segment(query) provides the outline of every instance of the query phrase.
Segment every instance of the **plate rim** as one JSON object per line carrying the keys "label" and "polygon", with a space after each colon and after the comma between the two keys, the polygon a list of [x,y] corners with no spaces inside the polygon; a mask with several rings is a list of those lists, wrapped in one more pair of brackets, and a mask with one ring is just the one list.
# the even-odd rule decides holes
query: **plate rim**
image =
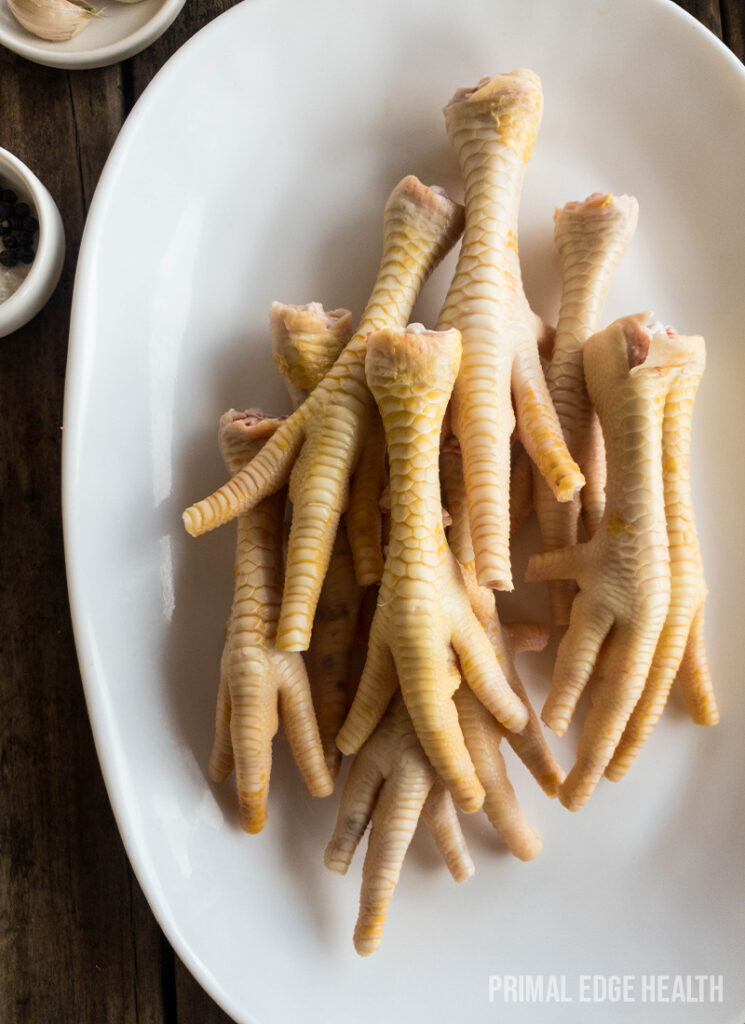
{"label": "plate rim", "polygon": [[[71,619],[84,694],[98,759],[112,810],[130,865],[153,914],[177,956],[199,984],[226,1014],[241,1024],[261,1024],[246,1006],[239,1005],[217,980],[207,965],[193,950],[161,894],[156,873],[123,812],[126,805],[120,775],[115,771],[109,733],[110,727],[102,696],[104,687],[96,674],[94,646],[86,624],[84,589],[74,523],[74,508],[81,441],[78,393],[83,390],[86,363],[92,349],[84,342],[91,326],[86,323],[85,294],[95,273],[95,256],[113,180],[128,151],[131,140],[159,90],[161,80],[166,80],[212,33],[224,19],[229,19],[246,6],[247,0],[242,0],[202,27],[165,62],[142,93],[123,126],[106,161],[86,218],[74,281],[64,393],[61,491],[64,551]],[[745,64],[704,24],[672,0],[633,0],[635,11],[658,7],[687,26],[723,60],[738,79],[745,113]],[[726,1024],[740,1024],[744,1007]],[[171,22],[186,0],[174,0],[178,7]],[[613,0],[630,6],[632,0]]]}

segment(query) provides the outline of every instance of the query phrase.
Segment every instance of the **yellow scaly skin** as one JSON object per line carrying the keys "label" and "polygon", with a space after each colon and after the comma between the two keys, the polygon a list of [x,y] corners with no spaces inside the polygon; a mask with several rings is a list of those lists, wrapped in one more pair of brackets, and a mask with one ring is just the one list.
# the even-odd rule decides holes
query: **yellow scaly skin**
{"label": "yellow scaly skin", "polygon": [[484,707],[467,686],[461,685],[453,696],[461,728],[479,779],[485,790],[483,809],[490,823],[502,838],[512,854],[523,861],[530,861],[540,854],[542,846],[541,838],[526,822],[513,788],[507,775],[506,767],[500,749],[500,743],[503,733],[495,719]]}
{"label": "yellow scaly skin", "polygon": [[379,947],[388,910],[406,854],[420,818],[426,822],[454,879],[459,882],[468,879],[474,870],[450,795],[438,779],[417,738],[401,695],[397,694],[374,731],[355,758],[342,794],[335,831],[325,851],[325,864],[330,870],[345,874],[368,823],[372,824],[363,870],[359,915],[354,934],[354,945],[359,955],[369,955]]}
{"label": "yellow scaly skin", "polygon": [[[307,677],[301,655],[276,650],[275,641],[282,581],[281,554],[284,495],[280,493],[270,497],[238,519],[234,596],[222,659],[214,744],[209,766],[210,778],[219,783],[235,769],[242,829],[250,833],[260,832],[266,823],[273,739],[278,727],[279,712],[296,761],[313,796],[328,796],[334,785],[325,763]],[[229,472],[244,463],[277,428],[280,422],[263,417],[256,409],[243,414],[230,409],[220,420],[219,441],[223,457]]]}
{"label": "yellow scaly skin", "polygon": [[[468,878],[474,871],[450,793],[436,775],[418,741],[411,720],[399,692],[356,757],[342,795],[334,834],[326,850],[325,861],[330,869],[345,874],[370,818],[374,822],[364,868],[359,917],[355,934],[355,948],[363,956],[379,947],[388,908],[419,818],[427,825],[452,876],[459,882]],[[454,696],[467,746],[485,790],[484,811],[513,854],[523,860],[533,859],[541,850],[541,839],[526,823],[507,775],[499,744],[503,735],[518,741],[523,738],[506,732],[463,683]],[[499,643],[510,666],[517,651],[544,649],[549,630],[533,624],[519,624],[499,630]],[[554,795],[563,776],[538,731],[538,750],[519,752],[546,790]],[[476,585],[474,576],[472,585],[494,605],[493,593]],[[537,720],[533,710],[527,732]]]}
{"label": "yellow scaly skin", "polygon": [[274,302],[269,313],[270,335],[274,360],[285,381],[294,409],[298,408],[328,372],[352,336],[353,328],[352,313],[345,309],[338,309],[326,312],[321,303],[313,302],[302,305],[296,305]]}
{"label": "yellow scaly skin", "polygon": [[702,337],[677,337],[677,341],[689,354],[689,362],[679,370],[669,390],[664,410],[662,463],[671,575],[670,607],[657,647],[648,680],[605,774],[611,780],[618,781],[625,775],[659,720],[677,673],[694,722],[705,725],[716,725],[719,720],[703,639],[704,604],[707,592],[692,506],[690,479],[690,440],[694,398],[705,367],[705,345]]}
{"label": "yellow scaly skin", "polygon": [[523,730],[529,714],[504,678],[487,637],[471,609],[458,564],[446,543],[442,522],[438,461],[441,425],[460,360],[460,338],[457,331],[428,332],[416,324],[410,328],[381,330],[369,336],[366,364],[367,379],[381,413],[386,434],[389,461],[391,508],[388,554],[370,634],[368,656],[354,701],[336,743],[344,753],[355,753],[372,732],[395,691],[397,673],[406,706],[425,753],[463,811],[476,811],[485,797],[460,731],[452,696],[464,678],[487,708],[510,730]]}
{"label": "yellow scaly skin", "polygon": [[509,493],[510,467],[510,439],[515,423],[512,401],[514,395],[519,438],[559,501],[570,500],[585,481],[567,450],[542,372],[536,337],[536,322],[523,291],[517,243],[518,208],[523,179],[541,117],[543,101],[540,80],[532,71],[521,70],[481,81],[474,89],[459,90],[445,109],[448,136],[458,156],[465,181],[466,225],[456,272],[437,325],[439,329],[458,327],[463,338],[463,359],[453,395],[453,429],[462,447],[471,527],[479,583],[498,589],[511,590]]}
{"label": "yellow scaly skin", "polygon": [[345,530],[338,530],[316,612],[312,636],[306,660],[326,763],[333,777],[337,777],[341,764],[341,753],[336,744],[336,736],[346,716],[351,698],[350,663],[356,639],[356,630],[363,590],[358,586],[355,576],[352,554]]}
{"label": "yellow scaly skin", "polygon": [[[267,438],[271,437],[281,423],[283,419],[267,417],[258,409],[251,409],[242,414],[231,409],[221,417],[218,433],[218,444],[223,458],[228,468],[245,453],[253,454],[259,450]],[[225,627],[226,642],[222,654],[216,712],[216,726],[208,773],[214,782],[222,782],[231,775],[235,767],[231,734],[231,700],[228,682],[231,648],[229,640],[236,601],[234,583],[234,595],[229,619]],[[244,529],[240,525],[236,550],[236,578],[241,552],[241,540]]]}
{"label": "yellow scaly skin", "polygon": [[[632,239],[638,218],[638,203],[634,197],[595,193],[582,202],[570,202],[554,213],[555,240],[561,259],[563,281],[562,298],[552,356],[545,376],[567,445],[580,467],[586,481],[581,493],[569,502],[557,503],[545,482],[534,470],[533,497],[545,551],[577,544],[580,503],[588,536],[593,536],[602,517],[605,499],[605,455],[601,431],[584,380],[583,353],[585,342],[600,327],[600,319],[612,278]],[[560,625],[567,625],[576,586],[572,581],[552,581],[548,587],[553,621]]]}
{"label": "yellow scaly skin", "polygon": [[524,449],[518,440],[514,440],[511,447],[510,496],[510,537],[514,536],[528,517],[533,508],[533,476],[532,463]]}
{"label": "yellow scaly skin", "polygon": [[585,804],[610,761],[646,682],[670,603],[670,569],[662,472],[662,429],[667,392],[675,376],[688,357],[683,347],[664,333],[651,334],[644,327],[649,314],[620,319],[585,343],[584,366],[588,390],[602,426],[607,456],[607,490],[605,514],[596,533],[588,543],[531,557],[527,575],[528,581],[575,578],[581,589],[572,606],[569,629],[559,645],[551,689],[543,710],[543,719],[559,736],[565,732],[581,692],[595,669],[591,692],[591,705],[578,746],[576,764],[560,788],[559,797],[567,809],[578,810]]}
{"label": "yellow scaly skin", "polygon": [[375,286],[357,332],[325,378],[303,405],[281,426],[259,454],[213,495],[184,511],[186,531],[195,536],[216,527],[254,506],[263,498],[277,491],[286,481],[291,468],[290,493],[294,508],[288,547],[286,574],[277,638],[279,649],[298,651],[308,648],[314,615],[340,517],[347,500],[350,478],[355,468],[374,407],[365,381],[364,366],[367,333],[386,325],[405,324],[423,282],[462,233],[463,209],[440,192],[428,188],[411,175],[394,188],[385,209],[383,255]]}
{"label": "yellow scaly skin", "polygon": [[[492,644],[500,667],[514,692],[529,710],[528,724],[520,734],[504,730],[495,721],[486,731],[479,717],[472,713],[466,718],[458,714],[467,747],[476,767],[477,774],[487,793],[485,807],[489,814],[490,794],[486,781],[491,769],[480,769],[478,750],[486,750],[486,740],[490,735],[496,745],[493,758],[497,766],[502,759],[497,747],[504,736],[548,796],[555,797],[565,775],[556,761],[544,737],[540,723],[514,665],[514,654],[527,650],[543,650],[548,640],[549,633],[546,627],[531,623],[503,626],[500,621],[493,592],[477,583],[467,514],[461,455],[457,445],[448,441],[441,451],[440,468],[443,490],[452,521],[448,534],[448,543],[459,562],[472,608]],[[523,845],[524,850],[535,849],[535,834],[525,826],[517,835],[529,838]],[[491,798],[495,818],[492,822],[499,832],[496,815],[499,804],[499,789]],[[473,737],[468,731],[473,721]],[[512,816],[516,821],[517,816],[513,807]]]}
{"label": "yellow scaly skin", "polygon": [[355,473],[351,481],[349,499],[345,517],[348,535],[352,548],[357,582],[362,587],[377,583],[381,580],[384,564],[382,538],[382,520],[380,500],[385,486],[385,439],[382,422],[377,409],[372,409],[367,432]]}
{"label": "yellow scaly skin", "polygon": [[[347,713],[350,659],[356,636],[356,629],[362,593],[356,582],[352,555],[345,531],[338,530],[321,592],[314,621],[313,631],[306,661],[326,763],[332,776],[337,777],[341,763],[341,755],[335,743],[336,735]],[[316,387],[331,368],[351,334],[351,314],[343,309],[325,313],[322,304],[312,303],[302,306],[275,303],[269,315],[273,354],[296,409]]]}

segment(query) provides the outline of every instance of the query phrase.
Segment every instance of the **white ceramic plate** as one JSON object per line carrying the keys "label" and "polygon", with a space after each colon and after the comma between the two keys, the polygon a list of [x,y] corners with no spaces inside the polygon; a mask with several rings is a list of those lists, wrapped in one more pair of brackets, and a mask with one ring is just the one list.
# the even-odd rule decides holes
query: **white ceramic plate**
{"label": "white ceramic plate", "polygon": [[142,0],[138,3],[126,3],[115,0],[92,0],[92,5],[102,12],[77,37],[65,42],[52,42],[40,39],[21,26],[10,11],[6,0],[0,0],[0,44],[30,60],[51,67],[80,69],[104,67],[129,58],[149,46],[167,30],[184,5],[185,0]]}
{"label": "white ceramic plate", "polygon": [[[65,414],[64,509],[70,590],[79,655],[101,763],[127,850],[153,909],[180,957],[235,1020],[260,1024],[491,1021],[543,1024],[742,1024],[745,1007],[742,797],[745,779],[742,690],[743,528],[742,394],[745,386],[743,182],[745,178],[745,74],[732,55],[677,8],[662,1],[379,0],[369,3],[252,0],[217,20],[180,51],[150,86],[127,123],[104,172],[86,230],[76,285]],[[212,490],[225,477],[214,441],[218,414],[230,406],[288,407],[267,344],[266,313],[273,298],[361,309],[378,261],[381,208],[391,186],[407,172],[459,189],[439,110],[457,86],[522,64],[543,75],[546,114],[527,177],[521,216],[521,249],[529,295],[544,317],[556,315],[559,283],[552,241],[552,207],[596,189],[634,192],[642,207],[638,234],[613,286],[606,318],[647,308],[684,331],[707,334],[710,362],[697,405],[694,450],[695,497],[710,586],[708,640],[724,724],[711,731],[692,727],[675,703],[623,784],[603,783],[586,809],[576,817],[544,798],[519,764],[509,763],[528,817],[544,834],[544,853],[528,866],[506,857],[482,819],[465,823],[478,872],[459,888],[439,864],[428,835],[418,833],[405,865],[379,954],[361,961],[351,948],[362,855],[344,880],[325,871],[321,855],[335,816],[336,800],[311,801],[279,740],[268,827],[258,838],[239,832],[231,788],[215,789],[205,780],[223,625],[230,603],[233,533],[230,527],[191,541],[180,527],[182,507]],[[723,1003],[642,1003],[644,976],[723,975]],[[563,976],[572,1004],[489,1002],[490,975],[543,976]],[[579,1002],[581,975],[633,975],[635,1003]],[[416,315],[432,322],[453,261],[429,285]],[[526,678],[539,702],[547,686],[549,662],[524,657]],[[529,607],[541,589],[523,590],[510,609]],[[554,745],[567,768],[573,755],[567,740]]]}

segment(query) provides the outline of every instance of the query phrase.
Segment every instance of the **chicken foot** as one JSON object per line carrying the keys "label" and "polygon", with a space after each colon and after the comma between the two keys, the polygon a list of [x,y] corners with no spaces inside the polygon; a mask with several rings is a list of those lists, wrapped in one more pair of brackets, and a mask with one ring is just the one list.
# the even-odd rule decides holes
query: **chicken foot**
{"label": "chicken foot", "polygon": [[690,360],[680,368],[670,387],[664,408],[662,463],[671,575],[671,596],[669,609],[643,693],[632,714],[605,774],[611,780],[618,781],[625,775],[661,717],[676,674],[694,723],[714,726],[719,720],[703,639],[703,610],[707,591],[693,513],[690,483],[690,439],[694,398],[705,366],[705,345],[702,337],[678,337],[677,341],[690,353]]}
{"label": "chicken foot", "polygon": [[689,357],[677,340],[645,329],[648,314],[620,319],[587,341],[583,355],[588,390],[602,426],[607,456],[607,504],[600,526],[589,542],[530,557],[527,580],[576,579],[580,589],[572,605],[569,628],[559,645],[551,688],[542,713],[543,721],[559,735],[564,735],[581,693],[594,670],[590,708],[578,746],[576,763],[559,790],[560,801],[572,811],[583,807],[607,767],[643,689],[670,604],[670,570],[662,472],[663,416],[667,392],[678,369]]}
{"label": "chicken foot", "polygon": [[[260,832],[266,823],[273,741],[280,715],[297,764],[312,796],[330,795],[334,784],[325,763],[307,675],[301,655],[277,650],[275,641],[282,582],[281,555],[284,492],[269,497],[238,518],[234,595],[221,664],[215,736],[208,772],[214,782],[223,782],[235,767],[241,827],[250,834]],[[235,472],[278,427],[281,421],[269,419],[255,409],[241,414],[232,409],[221,418],[219,432],[220,449],[229,472]]]}
{"label": "chicken foot", "polygon": [[470,877],[474,869],[450,795],[438,779],[417,738],[401,695],[397,694],[375,729],[355,757],[343,790],[335,830],[325,852],[325,864],[330,870],[345,874],[368,823],[372,823],[363,870],[359,915],[354,934],[354,945],[359,955],[369,955],[379,947],[388,910],[406,854],[420,818],[428,825],[443,858],[454,879],[460,883]]}
{"label": "chicken foot", "polygon": [[466,225],[456,271],[438,322],[438,329],[459,328],[464,351],[452,401],[453,428],[462,450],[478,583],[505,591],[513,589],[509,544],[510,440],[516,420],[520,440],[559,501],[570,501],[585,481],[567,450],[541,367],[537,343],[538,319],[531,311],[524,294],[517,245],[517,215],[523,179],[541,117],[543,101],[540,81],[533,72],[522,70],[482,80],[475,88],[458,90],[444,110],[448,134],[460,162],[465,181]]}
{"label": "chicken foot", "polygon": [[[567,502],[557,503],[547,484],[534,469],[533,498],[545,551],[577,544],[580,506],[588,536],[592,537],[602,517],[605,498],[605,455],[602,434],[585,385],[583,362],[584,342],[600,328],[600,319],[612,278],[633,237],[638,217],[638,203],[634,197],[595,193],[582,202],[571,202],[554,212],[555,240],[561,259],[563,284],[561,305],[551,358],[546,374],[549,389],[568,448],[579,465],[586,482],[580,494]],[[567,625],[576,586],[572,581],[562,580],[549,583],[549,596],[553,621],[559,625]]]}
{"label": "chicken foot", "polygon": [[283,424],[258,455],[216,492],[185,511],[184,524],[193,537],[216,527],[250,508],[285,484],[289,474],[293,516],[289,539],[285,582],[277,634],[277,647],[297,652],[308,648],[315,611],[340,517],[346,503],[350,477],[356,465],[374,406],[365,381],[364,366],[367,333],[390,324],[405,324],[424,280],[461,235],[464,211],[440,191],[427,188],[411,175],[394,188],[385,209],[383,255],[374,289],[356,333],[323,381],[293,415]]}
{"label": "chicken foot", "polygon": [[456,330],[437,333],[413,325],[405,329],[387,329],[369,335],[366,363],[367,379],[384,421],[389,461],[391,507],[389,547],[370,634],[368,656],[353,704],[336,741],[343,753],[355,753],[375,728],[396,689],[396,674],[417,735],[429,759],[462,810],[476,811],[485,798],[462,736],[452,696],[464,679],[491,713],[508,729],[519,731],[527,725],[528,711],[506,681],[487,637],[472,610],[457,561],[447,545],[443,528],[439,473],[439,445],[442,420],[460,362],[460,337]]}
{"label": "chicken foot", "polygon": [[[344,530],[339,530],[335,538],[328,569],[322,586],[306,661],[321,739],[328,768],[334,779],[338,774],[342,757],[335,743],[335,737],[346,715],[348,704],[350,657],[356,638],[356,630],[362,593],[356,582],[351,550]],[[345,310],[325,311],[320,303],[311,303],[304,306],[287,305],[274,302],[269,315],[273,354],[296,409],[326,376],[351,334],[351,314]]]}

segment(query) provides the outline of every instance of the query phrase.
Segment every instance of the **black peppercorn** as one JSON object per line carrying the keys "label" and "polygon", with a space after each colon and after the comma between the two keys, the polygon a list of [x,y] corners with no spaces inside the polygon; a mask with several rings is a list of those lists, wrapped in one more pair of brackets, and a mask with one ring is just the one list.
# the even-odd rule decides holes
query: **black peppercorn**
{"label": "black peppercorn", "polygon": [[16,193],[12,189],[0,188],[0,240],[2,244],[0,251],[0,266],[7,268],[15,267],[19,263],[30,264],[35,260],[34,237],[39,228],[39,222],[32,214],[32,210],[28,203],[19,201]]}

